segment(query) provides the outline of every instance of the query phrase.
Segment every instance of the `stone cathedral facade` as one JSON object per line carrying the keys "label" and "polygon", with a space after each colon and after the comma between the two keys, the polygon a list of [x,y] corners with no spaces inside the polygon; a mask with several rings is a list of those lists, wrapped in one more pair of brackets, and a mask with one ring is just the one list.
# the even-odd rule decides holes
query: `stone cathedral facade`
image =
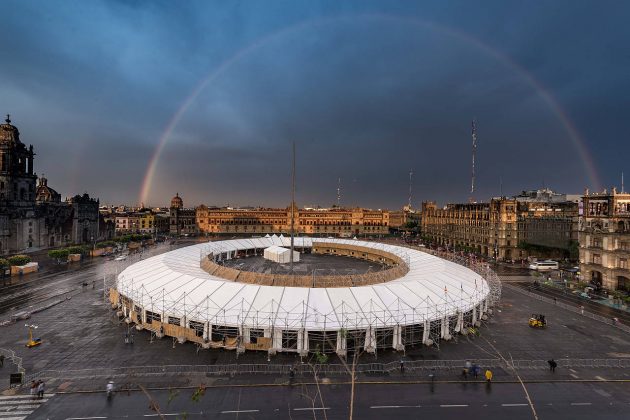
{"label": "stone cathedral facade", "polygon": [[28,146],[21,142],[18,128],[11,124],[8,114],[5,123],[0,125],[0,255],[37,251],[48,248],[76,244],[87,244],[102,239],[99,230],[99,201],[84,194],[61,200],[61,195],[48,186],[48,180],[43,176],[38,178],[34,170],[34,150],[32,145]]}

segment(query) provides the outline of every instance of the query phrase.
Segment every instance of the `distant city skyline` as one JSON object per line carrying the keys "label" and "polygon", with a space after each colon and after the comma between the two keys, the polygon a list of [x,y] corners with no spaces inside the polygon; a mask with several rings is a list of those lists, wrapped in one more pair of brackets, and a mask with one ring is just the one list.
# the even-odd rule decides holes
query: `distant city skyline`
{"label": "distant city skyline", "polygon": [[470,197],[471,120],[476,118],[478,139],[474,198],[482,202],[496,196],[546,186],[569,195],[621,185],[621,172],[628,174],[630,120],[625,117],[630,61],[625,42],[630,34],[624,19],[630,12],[630,4],[558,1],[553,3],[487,2],[482,9],[468,2],[431,2],[420,5],[409,2],[274,2],[238,4],[133,2],[81,2],[7,1],[4,8],[5,22],[0,28],[2,56],[7,58],[0,70],[0,110],[20,129],[22,142],[35,146],[36,167],[63,196],[86,191],[103,203],[156,206],[164,205],[178,191],[187,205],[203,204],[284,207],[290,200],[290,142],[297,142],[297,201],[301,206],[337,204],[338,178],[342,180],[341,205],[398,209],[408,202],[409,169],[414,170],[412,204],[418,208],[421,201],[464,202]]}

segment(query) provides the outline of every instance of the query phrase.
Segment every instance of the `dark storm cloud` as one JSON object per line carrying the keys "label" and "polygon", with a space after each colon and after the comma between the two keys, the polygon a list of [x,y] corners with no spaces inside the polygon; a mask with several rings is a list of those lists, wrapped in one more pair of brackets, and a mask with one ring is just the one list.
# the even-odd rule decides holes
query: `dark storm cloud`
{"label": "dark storm cloud", "polygon": [[[12,113],[26,143],[33,143],[38,154],[36,166],[63,195],[89,191],[109,203],[136,203],[150,158],[169,121],[203,79],[236,55],[224,70],[211,79],[175,127],[159,160],[148,204],[164,204],[178,190],[190,206],[197,203],[282,206],[288,203],[291,140],[298,144],[298,200],[305,205],[331,205],[336,199],[337,178],[342,178],[343,204],[396,208],[407,202],[409,169],[414,169],[414,200],[467,201],[470,173],[470,119],[479,119],[477,184],[479,200],[498,194],[500,177],[506,193],[544,185],[575,194],[593,183],[569,135],[552,106],[516,67],[520,66],[552,94],[582,134],[604,184],[615,184],[628,161],[629,143],[622,140],[630,128],[626,117],[630,56],[625,45],[629,32],[622,19],[630,11],[624,3],[560,2],[533,4],[486,2],[482,8],[466,2],[410,4],[352,2],[251,2],[236,3],[187,2],[177,6],[169,2],[5,2],[0,47],[0,110]],[[412,21],[416,17],[437,27]]]}

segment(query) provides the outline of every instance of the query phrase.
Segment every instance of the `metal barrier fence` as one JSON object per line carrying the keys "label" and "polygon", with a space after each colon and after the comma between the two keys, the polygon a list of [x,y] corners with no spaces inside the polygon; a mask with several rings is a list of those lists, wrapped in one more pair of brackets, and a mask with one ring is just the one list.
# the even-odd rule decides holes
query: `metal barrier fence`
{"label": "metal barrier fence", "polygon": [[25,370],[22,365],[22,358],[17,356],[14,351],[2,348],[0,348],[0,354],[4,355],[6,364],[6,360],[11,360],[11,362],[17,366],[18,373],[22,373],[22,375],[25,375]]}
{"label": "metal barrier fence", "polygon": [[511,290],[521,293],[530,297],[553,305],[573,312],[582,316],[607,324],[630,334],[630,326],[615,321],[611,318],[604,317],[587,311],[573,305],[569,305],[535,293],[531,292],[510,284],[504,283],[503,286]]}
{"label": "metal barrier fence", "polygon": [[[182,365],[142,366],[115,368],[102,368],[75,370],[46,370],[27,376],[26,382],[37,379],[57,379],[106,378],[125,378],[157,375],[191,375],[222,376],[249,375],[288,375],[292,368],[298,376],[310,377],[314,374],[327,376],[344,375],[349,375],[351,367],[340,364],[227,364],[225,365]],[[544,360],[507,360],[497,359],[470,360],[482,368],[510,370],[541,370],[549,368],[548,362]],[[630,358],[626,359],[557,359],[558,366],[562,368],[630,368]],[[405,372],[425,372],[463,369],[466,360],[423,360],[421,361],[404,361]],[[361,374],[384,374],[400,371],[400,360],[387,363],[378,363],[356,364],[355,372]]]}

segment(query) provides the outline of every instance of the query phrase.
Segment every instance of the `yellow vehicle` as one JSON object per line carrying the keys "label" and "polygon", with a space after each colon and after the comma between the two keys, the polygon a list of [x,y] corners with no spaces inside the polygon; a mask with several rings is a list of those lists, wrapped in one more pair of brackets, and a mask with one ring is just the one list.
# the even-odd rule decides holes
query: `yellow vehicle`
{"label": "yellow vehicle", "polygon": [[36,325],[30,325],[26,324],[25,326],[30,329],[29,330],[29,339],[27,343],[26,342],[26,347],[31,348],[40,345],[42,342],[41,338],[33,338],[33,332],[32,334],[33,329],[37,329],[39,327]]}
{"label": "yellow vehicle", "polygon": [[545,317],[543,314],[532,314],[532,315],[529,320],[529,326],[535,328],[544,328],[548,325],[547,324]]}

